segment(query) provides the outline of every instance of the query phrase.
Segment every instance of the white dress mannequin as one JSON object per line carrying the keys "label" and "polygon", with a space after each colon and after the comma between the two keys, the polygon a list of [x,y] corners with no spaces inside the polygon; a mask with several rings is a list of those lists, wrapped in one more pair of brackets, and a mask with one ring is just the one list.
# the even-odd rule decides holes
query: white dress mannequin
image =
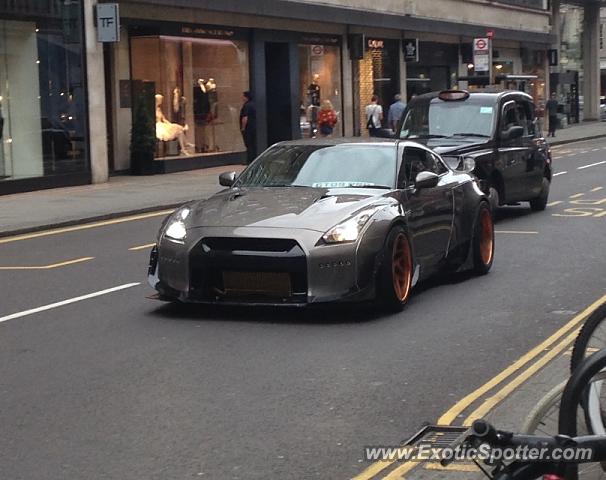
{"label": "white dress mannequin", "polygon": [[189,155],[189,153],[186,148],[185,133],[188,129],[187,125],[183,126],[179,124],[170,122],[164,115],[162,111],[162,104],[164,97],[159,94],[155,95],[156,105],[156,138],[162,141],[170,141],[178,139],[182,154]]}

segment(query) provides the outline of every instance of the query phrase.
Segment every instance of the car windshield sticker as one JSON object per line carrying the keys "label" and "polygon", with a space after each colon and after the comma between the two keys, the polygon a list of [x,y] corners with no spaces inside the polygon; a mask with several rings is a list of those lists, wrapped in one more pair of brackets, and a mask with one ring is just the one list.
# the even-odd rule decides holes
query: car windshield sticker
{"label": "car windshield sticker", "polygon": [[375,185],[374,183],[364,182],[360,182],[350,181],[352,182],[344,181],[339,181],[337,182],[317,182],[312,184],[312,188],[337,188],[346,187],[367,186],[371,186]]}
{"label": "car windshield sticker", "polygon": [[492,114],[493,112],[493,107],[490,107],[482,106],[480,110],[480,114]]}

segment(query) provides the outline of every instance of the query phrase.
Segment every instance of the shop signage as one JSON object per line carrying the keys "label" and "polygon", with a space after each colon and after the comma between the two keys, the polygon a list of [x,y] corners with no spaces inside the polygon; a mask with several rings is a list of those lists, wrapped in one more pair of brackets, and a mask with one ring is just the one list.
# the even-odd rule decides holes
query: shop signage
{"label": "shop signage", "polygon": [[419,62],[419,43],[417,38],[411,39],[403,39],[403,44],[404,58],[406,62]]}
{"label": "shop signage", "polygon": [[120,28],[119,7],[117,3],[103,3],[101,4],[97,4],[96,8],[97,38],[98,42],[120,42]]}
{"label": "shop signage", "polygon": [[305,35],[301,37],[300,42],[302,44],[307,44],[315,46],[318,45],[333,45],[338,46],[341,42],[340,37],[336,36],[322,35]]}
{"label": "shop signage", "polygon": [[558,61],[558,50],[556,49],[550,49],[549,48],[548,53],[549,66],[558,66],[559,62]]}
{"label": "shop signage", "polygon": [[194,27],[188,26],[183,26],[181,29],[181,33],[188,36],[216,37],[219,38],[231,38],[236,34],[233,30],[217,28]]}
{"label": "shop signage", "polygon": [[324,54],[324,46],[322,45],[312,45],[311,48],[311,55],[316,57],[323,56]]}
{"label": "shop signage", "polygon": [[384,40],[374,39],[367,39],[367,48],[376,50],[377,49],[383,49],[385,45],[384,44]]}
{"label": "shop signage", "polygon": [[473,41],[473,48],[474,68],[476,72],[490,72],[490,39],[486,37],[476,38]]}

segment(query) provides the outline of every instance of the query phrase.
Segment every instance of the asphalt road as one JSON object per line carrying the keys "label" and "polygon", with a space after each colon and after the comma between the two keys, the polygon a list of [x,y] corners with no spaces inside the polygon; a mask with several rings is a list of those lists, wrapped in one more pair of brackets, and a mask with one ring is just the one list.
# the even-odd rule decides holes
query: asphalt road
{"label": "asphalt road", "polygon": [[[434,421],[451,405],[502,370],[605,292],[606,174],[606,139],[557,147],[554,151],[556,172],[550,202],[556,202],[543,213],[531,213],[525,205],[503,209],[497,227],[496,260],[491,274],[480,279],[461,275],[425,283],[416,289],[404,313],[383,317],[366,308],[313,310],[176,308],[145,298],[153,292],[144,283],[149,249],[128,250],[154,241],[161,216],[14,241],[0,240],[0,283],[3,293],[0,308],[0,480],[119,479],[348,479],[368,466],[362,459],[364,446],[398,444],[425,421]],[[32,313],[26,311],[71,299],[75,301]]]}

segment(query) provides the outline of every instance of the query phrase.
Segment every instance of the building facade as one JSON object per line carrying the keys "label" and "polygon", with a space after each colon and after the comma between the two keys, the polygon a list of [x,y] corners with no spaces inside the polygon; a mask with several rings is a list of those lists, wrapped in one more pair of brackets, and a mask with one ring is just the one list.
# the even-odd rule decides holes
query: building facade
{"label": "building facade", "polygon": [[[412,0],[398,1],[342,0],[320,1],[250,0],[246,2],[217,0],[120,0],[120,41],[103,44],[97,43],[93,0],[6,0],[0,10],[0,35],[20,47],[20,63],[10,58],[15,48],[0,50],[1,102],[4,122],[0,176],[0,193],[68,184],[107,181],[108,174],[132,171],[132,142],[153,141],[153,172],[158,173],[243,162],[246,156],[239,121],[243,90],[253,91],[257,111],[256,134],[258,152],[277,141],[317,135],[317,111],[326,99],[339,114],[334,136],[367,135],[364,109],[373,94],[378,94],[385,116],[396,92],[405,97],[441,89],[468,85],[460,80],[475,76],[471,46],[474,38],[492,36],[494,75],[530,75],[532,80],[505,86],[525,89],[540,103],[549,91],[550,74],[546,52],[558,42],[552,31],[553,7],[545,0]],[[418,56],[406,59],[405,41],[418,42]]]}

